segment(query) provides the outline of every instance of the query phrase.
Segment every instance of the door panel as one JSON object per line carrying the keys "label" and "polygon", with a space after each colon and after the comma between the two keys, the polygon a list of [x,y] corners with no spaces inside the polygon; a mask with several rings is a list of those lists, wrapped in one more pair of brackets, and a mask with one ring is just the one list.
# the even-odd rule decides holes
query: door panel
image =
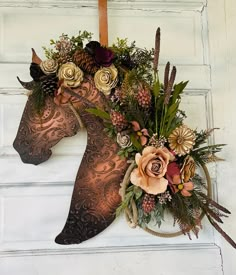
{"label": "door panel", "polygon": [[[23,164],[11,145],[15,136],[26,98],[16,79],[17,74],[22,80],[30,80],[28,70],[31,57],[31,47],[35,48],[38,54],[43,57],[42,45],[48,46],[50,38],[57,38],[62,32],[75,36],[79,29],[94,32],[94,39],[98,39],[97,1],[15,1],[7,2],[0,0],[0,76],[0,216],[1,220],[0,237],[1,274],[22,274],[26,275],[43,274],[72,274],[79,270],[81,274],[91,274],[97,269],[99,274],[142,274],[144,269],[152,274],[177,274],[222,274],[220,247],[215,245],[214,231],[204,221],[204,229],[200,233],[199,239],[188,240],[186,236],[171,239],[157,238],[137,229],[130,229],[122,217],[100,235],[80,245],[64,247],[54,244],[54,238],[63,226],[68,213],[73,184],[86,144],[86,131],[82,132],[71,138],[66,138],[53,148],[53,155],[47,162],[37,166]],[[205,128],[213,127],[212,108],[212,98],[215,92],[212,88],[211,76],[212,72],[209,56],[208,33],[208,18],[206,1],[194,0],[184,1],[109,1],[109,40],[111,44],[118,37],[124,38],[128,37],[130,42],[136,40],[138,46],[150,48],[154,46],[155,29],[160,25],[162,32],[161,57],[161,74],[163,75],[164,64],[168,61],[177,66],[177,80],[190,80],[181,108],[188,114],[188,124],[193,127]],[[210,167],[214,191],[216,195],[215,167]],[[211,11],[211,17],[216,16],[216,11]],[[96,265],[88,265],[92,260]],[[169,265],[170,258],[173,264]]]}

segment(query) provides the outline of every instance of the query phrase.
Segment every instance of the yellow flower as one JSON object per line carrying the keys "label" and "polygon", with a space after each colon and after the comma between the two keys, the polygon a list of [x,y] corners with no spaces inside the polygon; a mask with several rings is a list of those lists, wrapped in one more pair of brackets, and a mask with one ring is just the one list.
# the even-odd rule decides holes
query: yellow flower
{"label": "yellow flower", "polygon": [[170,147],[177,155],[182,156],[190,152],[190,151],[195,143],[195,135],[193,130],[184,125],[181,125],[181,126],[172,131],[168,139],[169,145]]}
{"label": "yellow flower", "polygon": [[113,65],[109,66],[111,67],[104,67],[99,70],[95,73],[94,79],[95,85],[98,90],[102,92],[106,95],[109,95],[111,91],[111,89],[115,87],[118,81],[117,75],[118,77],[118,72],[115,66]]}
{"label": "yellow flower", "polygon": [[58,69],[58,65],[57,61],[56,61],[52,59],[48,59],[46,60],[41,62],[40,65],[41,70],[47,75],[54,73],[56,73],[57,69]]}
{"label": "yellow flower", "polygon": [[83,80],[83,71],[73,63],[71,62],[69,62],[62,65],[59,70],[58,75],[59,80],[63,80],[65,85],[72,88],[75,88],[79,86]]}

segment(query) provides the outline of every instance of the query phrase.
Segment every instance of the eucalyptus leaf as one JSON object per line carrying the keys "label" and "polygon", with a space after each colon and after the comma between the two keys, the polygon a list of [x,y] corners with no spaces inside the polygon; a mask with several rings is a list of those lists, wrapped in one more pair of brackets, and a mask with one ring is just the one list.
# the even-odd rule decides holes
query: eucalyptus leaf
{"label": "eucalyptus leaf", "polygon": [[143,192],[141,188],[137,186],[135,186],[134,189],[135,199],[137,200],[141,197]]}

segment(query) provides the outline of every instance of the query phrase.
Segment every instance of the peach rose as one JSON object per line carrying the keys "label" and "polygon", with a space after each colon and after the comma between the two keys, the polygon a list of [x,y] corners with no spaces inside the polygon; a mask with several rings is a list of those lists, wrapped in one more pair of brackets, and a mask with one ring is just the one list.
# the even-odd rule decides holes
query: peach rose
{"label": "peach rose", "polygon": [[173,156],[172,155],[167,148],[157,148],[150,146],[143,149],[142,155],[137,153],[135,157],[136,164],[137,162],[138,167],[132,171],[130,178],[131,183],[143,189],[147,193],[156,195],[165,192],[168,184],[168,180],[164,178],[166,173],[168,164],[170,160]]}

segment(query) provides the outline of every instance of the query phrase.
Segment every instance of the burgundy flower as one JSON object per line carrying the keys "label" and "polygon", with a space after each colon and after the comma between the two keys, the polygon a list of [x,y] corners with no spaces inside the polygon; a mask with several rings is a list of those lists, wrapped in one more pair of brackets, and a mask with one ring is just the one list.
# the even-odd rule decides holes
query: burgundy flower
{"label": "burgundy flower", "polygon": [[110,50],[104,47],[99,47],[95,49],[95,60],[97,64],[103,67],[110,67],[113,62],[114,57],[114,53]]}
{"label": "burgundy flower", "polygon": [[167,167],[167,171],[166,173],[172,180],[174,176],[174,175],[178,175],[179,177],[180,173],[180,170],[179,165],[175,162],[170,162]]}
{"label": "burgundy flower", "polygon": [[89,54],[94,55],[95,55],[95,51],[96,49],[101,47],[100,43],[96,41],[91,41],[87,44],[86,45],[85,49]]}

